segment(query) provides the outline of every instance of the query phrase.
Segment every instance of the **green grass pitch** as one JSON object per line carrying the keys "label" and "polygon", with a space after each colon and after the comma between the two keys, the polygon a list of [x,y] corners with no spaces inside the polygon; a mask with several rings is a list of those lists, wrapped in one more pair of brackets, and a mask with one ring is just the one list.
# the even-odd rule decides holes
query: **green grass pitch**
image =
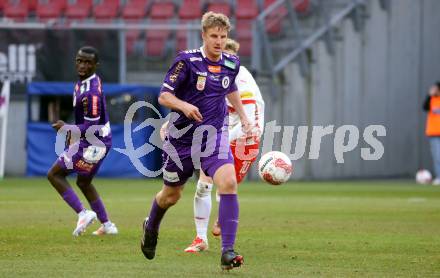
{"label": "green grass pitch", "polygon": [[[385,181],[295,182],[276,187],[256,182],[244,182],[240,188],[240,222],[236,248],[245,258],[245,266],[226,273],[220,270],[219,240],[209,237],[210,249],[202,254],[187,254],[182,251],[192,240],[195,234],[192,213],[192,199],[194,192],[194,181],[189,182],[179,203],[168,211],[162,223],[156,257],[153,261],[145,260],[140,250],[141,222],[148,213],[153,196],[161,187],[161,180],[139,180],[97,179],[95,183],[107,207],[111,220],[117,224],[121,234],[111,237],[95,237],[89,234],[98,227],[98,223],[93,224],[84,236],[77,238],[71,236],[77,217],[45,179],[11,179],[0,180],[0,277],[223,277],[227,275],[234,277],[440,277],[440,187],[421,186],[409,181]],[[215,210],[214,217],[218,211],[214,200]]]}

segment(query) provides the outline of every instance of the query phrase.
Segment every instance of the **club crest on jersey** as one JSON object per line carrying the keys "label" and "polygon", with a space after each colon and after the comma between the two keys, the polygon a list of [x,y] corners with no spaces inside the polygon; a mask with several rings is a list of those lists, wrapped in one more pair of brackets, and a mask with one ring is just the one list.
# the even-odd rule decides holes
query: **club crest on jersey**
{"label": "club crest on jersey", "polygon": [[228,88],[229,84],[230,84],[230,80],[228,76],[224,76],[226,77],[223,77],[222,82],[222,86],[224,89]]}
{"label": "club crest on jersey", "polygon": [[206,77],[204,76],[198,76],[197,82],[196,85],[197,90],[201,91],[204,90],[206,82]]}

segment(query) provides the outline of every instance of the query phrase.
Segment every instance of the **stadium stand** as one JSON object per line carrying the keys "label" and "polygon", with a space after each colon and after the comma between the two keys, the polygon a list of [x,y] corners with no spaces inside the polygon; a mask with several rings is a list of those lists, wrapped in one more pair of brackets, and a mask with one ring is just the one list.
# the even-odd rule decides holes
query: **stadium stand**
{"label": "stadium stand", "polygon": [[46,22],[52,20],[61,20],[63,13],[64,12],[67,5],[67,1],[63,0],[50,0],[45,2],[39,1],[37,6],[36,9],[36,16],[40,22]]}
{"label": "stadium stand", "polygon": [[[198,22],[205,11],[221,12],[230,17],[234,27],[232,35],[240,42],[241,46],[240,56],[250,56],[252,51],[252,23],[261,12],[277,0],[151,0],[0,0],[0,10],[1,16],[17,22],[28,21],[37,21],[41,22],[56,21],[67,24],[73,21],[82,21],[104,23],[121,22],[132,23],[145,23],[160,24],[177,23],[182,25],[192,21]],[[133,54],[137,48],[144,56],[163,57],[167,52],[167,46],[174,46],[175,53],[188,47],[188,30],[178,30],[173,38],[173,31],[172,30],[126,30],[126,54]],[[287,14],[286,8],[282,5],[266,17],[266,30],[270,36],[280,35],[282,29],[282,24]],[[298,14],[307,14],[311,8],[310,0],[291,0]],[[173,43],[166,43],[172,37]]]}
{"label": "stadium stand", "polygon": [[[146,32],[145,46],[144,53],[146,56],[161,57],[165,55],[167,50],[166,47],[166,43],[171,34],[171,30],[150,30]],[[170,1],[157,1],[152,4],[150,11],[149,18],[149,22],[153,24],[165,24],[170,23],[173,18],[175,14],[175,6],[174,2]]]}
{"label": "stadium stand", "polygon": [[67,22],[76,21],[83,21],[87,19],[89,17],[91,9],[93,2],[93,0],[77,0],[73,3],[69,3],[66,10],[65,17],[66,15],[66,20]]}
{"label": "stadium stand", "polygon": [[4,9],[3,14],[4,12],[4,17],[15,21],[18,22],[26,21],[29,11],[29,5],[27,1],[26,0],[23,0],[19,1],[6,1],[4,4]]}
{"label": "stadium stand", "polygon": [[101,3],[93,7],[93,16],[96,22],[102,22],[100,23],[110,22],[117,19],[118,15],[119,15],[120,5],[120,1],[118,0],[101,0]]}
{"label": "stadium stand", "polygon": [[[202,13],[202,4],[200,0],[183,0],[180,7],[178,14],[179,24],[185,24],[188,22],[196,20],[200,20]],[[176,51],[180,51],[187,48],[187,30],[179,30],[176,34]]]}
{"label": "stadium stand", "polygon": [[237,1],[236,10],[236,35],[237,39],[240,43],[240,56],[250,56],[252,48],[252,23],[254,19],[258,16],[259,12],[258,5],[255,0],[243,0]]}
{"label": "stadium stand", "polygon": [[211,1],[213,2],[209,2],[207,6],[205,11],[209,11],[218,12],[225,14],[226,16],[231,17],[232,15],[232,8],[229,2],[225,1],[224,2],[218,1]]}
{"label": "stadium stand", "polygon": [[123,20],[127,22],[139,22],[144,19],[147,13],[147,10],[149,5],[149,1],[147,0],[129,0],[124,6],[122,9],[122,13],[121,15]]}
{"label": "stadium stand", "polygon": [[[130,23],[137,23],[141,22],[145,18],[148,11],[149,5],[150,4],[148,0],[130,0],[123,6],[121,16],[124,21]],[[136,42],[143,33],[139,30],[130,30],[126,32],[126,53],[130,55],[134,53],[135,47]]]}

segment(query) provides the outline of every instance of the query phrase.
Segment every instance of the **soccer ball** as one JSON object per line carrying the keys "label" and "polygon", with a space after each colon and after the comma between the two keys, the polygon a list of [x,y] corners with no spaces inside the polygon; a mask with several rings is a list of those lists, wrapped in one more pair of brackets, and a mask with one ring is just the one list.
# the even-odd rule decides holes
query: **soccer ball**
{"label": "soccer ball", "polygon": [[288,156],[281,152],[277,151],[272,151],[263,155],[259,161],[258,165],[258,169],[261,179],[272,185],[279,185],[287,181],[291,174],[293,169],[292,164]]}
{"label": "soccer ball", "polygon": [[417,172],[415,178],[417,183],[420,184],[428,184],[432,182],[432,177],[431,173],[427,170],[426,169],[422,169],[418,171]]}

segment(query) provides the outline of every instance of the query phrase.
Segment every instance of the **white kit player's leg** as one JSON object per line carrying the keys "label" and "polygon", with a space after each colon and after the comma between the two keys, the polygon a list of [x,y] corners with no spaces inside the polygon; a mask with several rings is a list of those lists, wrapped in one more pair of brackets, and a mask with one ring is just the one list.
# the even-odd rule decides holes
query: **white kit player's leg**
{"label": "white kit player's leg", "polygon": [[203,182],[199,180],[197,184],[196,192],[194,198],[194,217],[197,234],[197,236],[189,247],[185,249],[185,252],[198,252],[208,249],[208,244],[207,233],[212,204],[211,199],[212,183]]}

